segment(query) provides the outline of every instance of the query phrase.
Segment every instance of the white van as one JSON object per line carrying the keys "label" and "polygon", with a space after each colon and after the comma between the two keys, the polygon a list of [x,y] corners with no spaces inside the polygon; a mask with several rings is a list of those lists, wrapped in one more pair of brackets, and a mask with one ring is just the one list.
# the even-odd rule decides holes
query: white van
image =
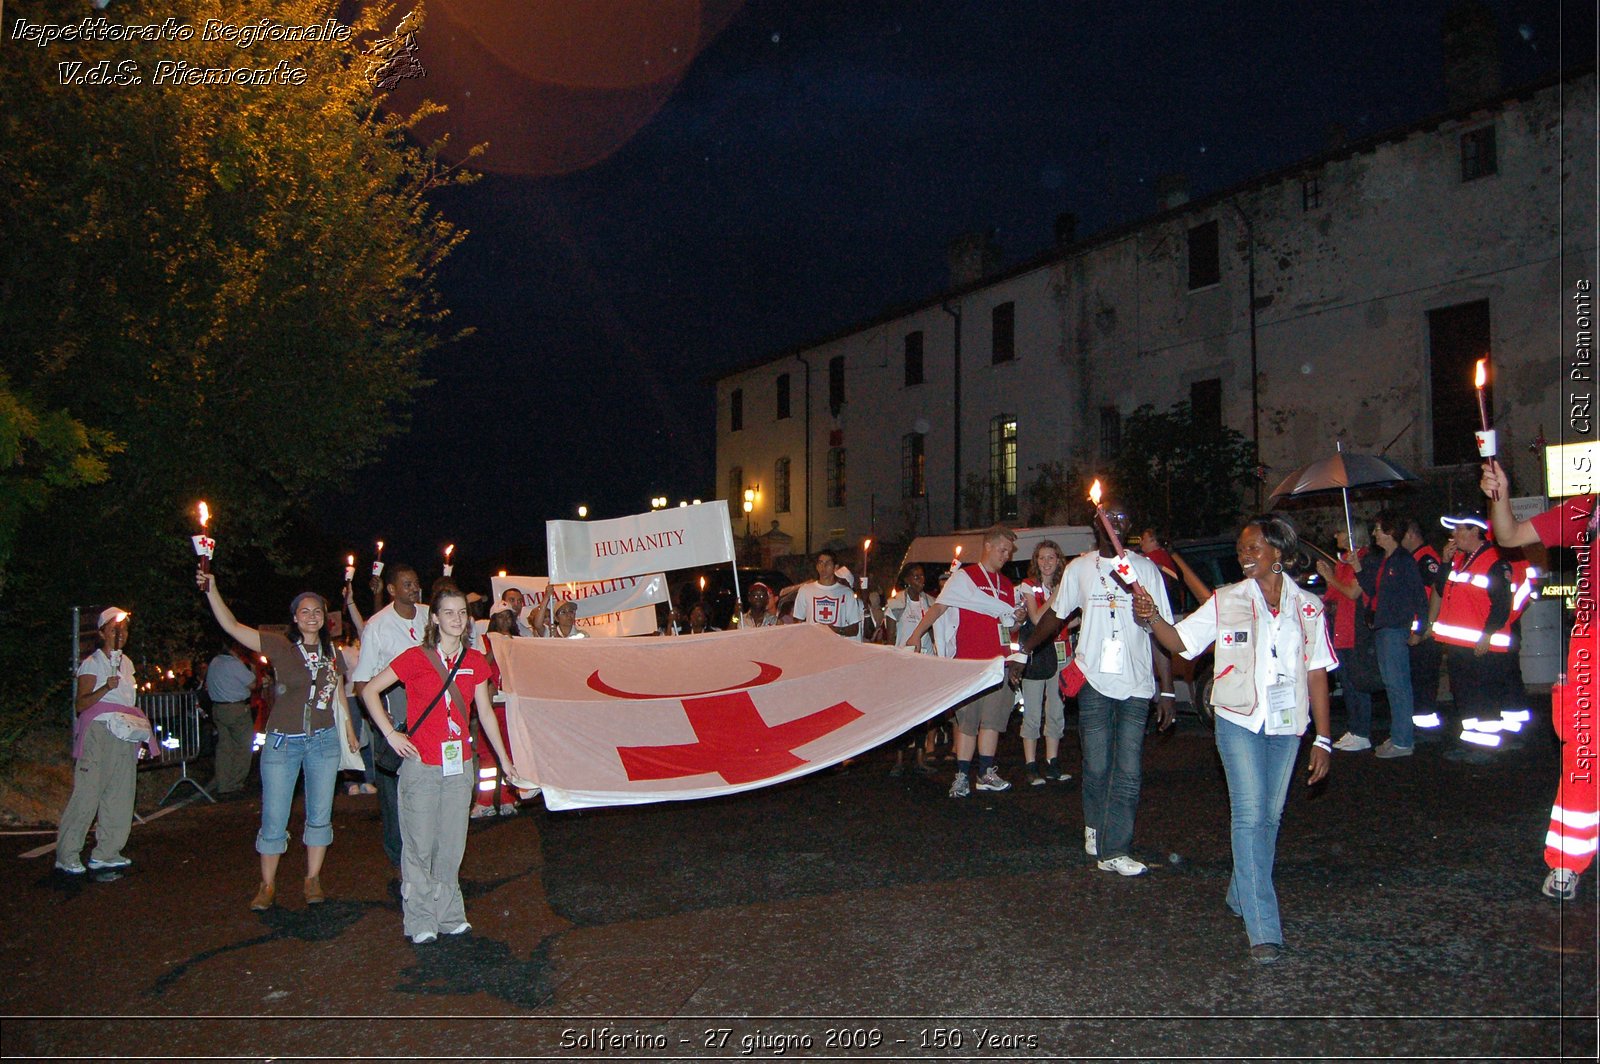
{"label": "white van", "polygon": [[[980,559],[985,529],[959,531],[942,535],[919,536],[912,541],[900,563],[900,571],[908,564],[921,563],[928,567],[930,591],[936,584],[939,567],[947,568],[956,556],[956,547],[961,547],[960,559],[963,564],[975,563]],[[1068,561],[1085,552],[1095,549],[1094,533],[1090,526],[1071,526],[1063,525],[1013,529],[1017,537],[1015,554],[1005,571],[1014,582],[1024,577],[1036,545],[1045,540],[1053,540],[1060,548],[1064,559]]]}

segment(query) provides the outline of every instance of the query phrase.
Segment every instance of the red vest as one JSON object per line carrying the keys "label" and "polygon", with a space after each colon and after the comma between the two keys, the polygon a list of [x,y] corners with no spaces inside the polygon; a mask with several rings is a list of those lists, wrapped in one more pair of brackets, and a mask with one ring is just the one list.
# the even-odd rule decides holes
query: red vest
{"label": "red vest", "polygon": [[[1435,640],[1442,644],[1469,647],[1475,646],[1482,638],[1491,607],[1488,591],[1490,571],[1501,559],[1498,549],[1487,544],[1476,554],[1469,567],[1461,567],[1459,558],[1454,561],[1448,574],[1439,613],[1431,629]],[[1506,654],[1511,648],[1510,619],[1505,625],[1491,636],[1490,651]]]}

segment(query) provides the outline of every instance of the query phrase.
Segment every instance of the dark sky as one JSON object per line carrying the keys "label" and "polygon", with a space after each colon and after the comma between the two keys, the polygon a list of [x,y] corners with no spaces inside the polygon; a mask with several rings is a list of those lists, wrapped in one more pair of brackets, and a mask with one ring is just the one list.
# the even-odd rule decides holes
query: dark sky
{"label": "dark sky", "polygon": [[[385,537],[388,555],[427,561],[448,540],[471,569],[517,563],[550,517],[571,518],[580,502],[601,518],[643,510],[653,494],[710,497],[715,491],[713,378],[724,370],[803,343],[944,287],[946,243],[962,230],[995,229],[1008,265],[1045,250],[1060,212],[1075,212],[1080,236],[1154,212],[1156,176],[1182,171],[1198,196],[1319,151],[1333,122],[1357,138],[1443,110],[1441,23],[1445,2],[987,2],[822,4],[752,0],[702,53],[654,120],[609,159],[576,174],[542,178],[490,176],[437,202],[473,234],[447,265],[441,281],[456,320],[478,334],[432,358],[414,427],[327,512],[329,530],[357,547]],[[1559,20],[1564,17],[1568,66],[1592,61],[1595,37],[1593,4],[1493,0],[1508,86],[1556,69]]]}

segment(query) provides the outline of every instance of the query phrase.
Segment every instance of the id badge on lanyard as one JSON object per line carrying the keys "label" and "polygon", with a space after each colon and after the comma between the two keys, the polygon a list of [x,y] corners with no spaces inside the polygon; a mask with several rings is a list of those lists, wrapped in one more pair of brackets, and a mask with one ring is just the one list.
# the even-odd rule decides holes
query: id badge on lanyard
{"label": "id badge on lanyard", "polygon": [[443,776],[448,777],[462,774],[464,770],[464,744],[462,740],[454,737],[461,735],[461,728],[450,715],[447,700],[446,711],[446,718],[449,734],[453,737],[441,743],[441,763]]}
{"label": "id badge on lanyard", "polygon": [[1283,676],[1277,649],[1279,620],[1275,618],[1271,621],[1270,642],[1272,676],[1267,691],[1267,733],[1272,734],[1290,734],[1294,733],[1295,685],[1291,680]]}
{"label": "id badge on lanyard", "polygon": [[1119,636],[1114,635],[1103,640],[1098,672],[1105,675],[1120,675],[1124,671],[1125,657],[1125,647]]}

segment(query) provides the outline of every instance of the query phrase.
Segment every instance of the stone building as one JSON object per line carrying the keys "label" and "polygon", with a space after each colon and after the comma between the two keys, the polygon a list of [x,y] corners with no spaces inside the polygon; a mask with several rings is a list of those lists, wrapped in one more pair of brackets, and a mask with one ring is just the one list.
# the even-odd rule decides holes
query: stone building
{"label": "stone building", "polygon": [[[1190,200],[1180,178],[1163,181],[1159,213],[1078,241],[1067,218],[1050,250],[999,275],[989,272],[995,255],[981,237],[953,245],[950,289],[822,340],[729,373],[717,381],[717,460],[722,493],[736,512],[751,487],[757,528],[777,522],[799,551],[914,528],[935,531],[1027,515],[1017,496],[1046,461],[1093,466],[1118,445],[1123,417],[1145,403],[1164,410],[1178,400],[1258,441],[1268,489],[1290,470],[1334,450],[1383,451],[1423,475],[1471,477],[1477,409],[1471,378],[1475,359],[1493,360],[1492,413],[1518,487],[1537,494],[1543,477],[1539,438],[1555,443],[1569,435],[1563,402],[1564,304],[1576,278],[1595,276],[1596,82],[1593,68],[1502,92],[1479,49],[1449,42],[1465,67],[1447,78],[1455,109],[1318,155],[1206,197]],[[977,512],[961,498],[969,482],[991,485]]]}

